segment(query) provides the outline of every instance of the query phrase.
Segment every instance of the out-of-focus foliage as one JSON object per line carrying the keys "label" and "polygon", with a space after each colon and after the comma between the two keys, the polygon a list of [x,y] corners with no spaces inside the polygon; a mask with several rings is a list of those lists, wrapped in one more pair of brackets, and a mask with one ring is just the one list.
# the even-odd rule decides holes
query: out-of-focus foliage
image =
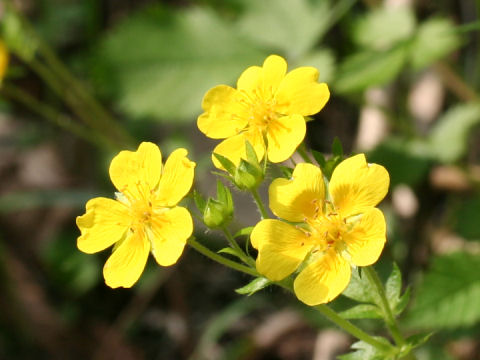
{"label": "out-of-focus foliage", "polygon": [[477,271],[480,267],[480,256],[463,253],[457,253],[435,258],[432,263],[431,269],[426,273],[412,309],[409,313],[408,319],[411,326],[431,329],[442,328],[452,328],[471,325],[480,320],[480,308],[477,301],[480,296],[480,278]]}

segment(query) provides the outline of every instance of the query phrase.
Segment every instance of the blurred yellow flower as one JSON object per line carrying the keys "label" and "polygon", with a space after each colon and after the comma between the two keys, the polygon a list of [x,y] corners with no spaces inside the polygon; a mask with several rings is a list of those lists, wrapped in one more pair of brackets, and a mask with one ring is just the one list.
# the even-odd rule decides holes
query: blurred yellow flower
{"label": "blurred yellow flower", "polygon": [[327,198],[322,172],[316,165],[302,163],[297,165],[290,180],[281,178],[273,181],[269,189],[270,207],[275,215],[289,222],[271,219],[263,220],[256,225],[251,234],[252,245],[259,251],[256,263],[258,271],[273,281],[281,280],[298,269],[299,273],[294,282],[294,291],[299,299],[310,306],[328,302],[338,296],[349,284],[351,273],[351,266],[367,266],[377,261],[383,249],[386,238],[386,224],[382,212],[375,207],[386,195],[389,185],[389,175],[385,168],[376,164],[367,164],[365,156],[361,154],[345,160],[339,164],[333,172],[329,186],[329,194]]}
{"label": "blurred yellow flower", "polygon": [[[317,82],[319,74],[314,67],[301,67],[287,73],[287,63],[281,56],[271,55],[263,62],[263,67],[255,66],[249,67],[243,72],[238,80],[236,89],[226,85],[218,85],[207,92],[202,103],[203,112],[198,119],[198,127],[206,136],[216,139],[224,139],[213,151],[228,158],[237,165],[241,158],[246,158],[245,143],[247,139],[253,146],[259,159],[263,158],[266,152],[269,161],[276,163],[283,161],[289,158],[304,139],[306,131],[306,125],[304,116],[312,115],[320,111],[329,99],[329,90],[326,84]],[[213,157],[214,165],[221,168],[219,162]]]}
{"label": "blurred yellow flower", "polygon": [[75,220],[82,234],[77,241],[78,249],[86,253],[95,253],[115,244],[112,255],[108,259],[104,267],[103,272],[106,284],[112,288],[123,287],[129,288],[138,280],[144,269],[150,251],[159,265],[168,266],[176,263],[183,251],[186,241],[193,231],[192,219],[188,210],[177,205],[189,191],[193,183],[195,163],[189,160],[185,149],[178,149],[171,154],[163,167],[160,149],[153,143],[143,142],[136,151],[122,151],[112,160],[109,171],[111,181],[119,191],[116,195],[116,200],[100,197],[89,200],[86,205],[86,213]]}
{"label": "blurred yellow flower", "polygon": [[6,47],[2,40],[0,38],[0,84],[6,72],[9,60],[9,55]]}

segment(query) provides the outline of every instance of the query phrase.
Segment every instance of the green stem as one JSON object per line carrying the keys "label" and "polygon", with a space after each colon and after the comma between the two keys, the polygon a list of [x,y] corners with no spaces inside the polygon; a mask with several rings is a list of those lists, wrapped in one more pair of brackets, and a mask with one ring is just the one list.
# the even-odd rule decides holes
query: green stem
{"label": "green stem", "polygon": [[[373,346],[382,352],[389,353],[394,351],[393,347],[379,341],[374,338],[347,320],[338,315],[338,314],[325,304],[320,304],[313,307],[329,320],[356,338],[365,342]],[[292,293],[294,293],[292,282],[281,281],[274,283],[280,286]]]}
{"label": "green stem", "polygon": [[269,218],[268,214],[264,205],[258,193],[257,189],[254,189],[250,191],[258,208],[261,214],[262,219],[266,219]]}
{"label": "green stem", "polygon": [[373,286],[376,290],[380,298],[382,309],[385,316],[385,320],[387,327],[396,343],[400,347],[405,344],[405,340],[402,335],[400,331],[396,320],[393,314],[389,303],[383,286],[378,275],[372,266],[362,268],[362,270],[366,275],[368,279]]}
{"label": "green stem", "polygon": [[383,352],[387,353],[392,351],[392,347],[380,342],[359,328],[354,325],[349,321],[343,318],[325,304],[321,304],[314,307],[314,308],[331,321],[358,339],[363,341],[373,346]]}
{"label": "green stem", "polygon": [[232,247],[235,251],[236,250],[241,260],[246,264],[252,267],[255,267],[255,261],[244,252],[230,232],[227,227],[223,227],[222,229],[229,243]]}
{"label": "green stem", "polygon": [[214,252],[202,245],[198,242],[192,237],[187,240],[188,244],[200,253],[214,261],[219,263],[225,266],[244,273],[255,277],[259,276],[258,272],[254,269],[243,265],[236,262],[228,259]]}

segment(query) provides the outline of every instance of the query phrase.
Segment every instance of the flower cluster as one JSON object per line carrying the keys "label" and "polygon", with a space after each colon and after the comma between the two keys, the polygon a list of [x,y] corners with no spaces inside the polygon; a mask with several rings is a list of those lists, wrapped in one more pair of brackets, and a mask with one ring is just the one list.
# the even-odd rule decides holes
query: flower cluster
{"label": "flower cluster", "polygon": [[[298,298],[306,304],[313,305],[329,302],[340,294],[350,282],[351,266],[368,266],[378,259],[386,241],[386,226],[383,214],[376,206],[387,194],[389,183],[389,174],[382,166],[367,163],[364,155],[360,154],[344,160],[335,169],[327,186],[321,168],[309,163],[301,163],[296,166],[290,179],[276,178],[269,187],[270,209],[279,219],[262,219],[251,231],[251,244],[258,252],[254,270],[273,281],[279,281],[295,273],[294,290]],[[93,253],[114,245],[113,252],[104,266],[105,282],[112,287],[130,287],[137,281],[143,271],[150,251],[159,265],[166,266],[176,263],[193,231],[192,219],[188,210],[177,205],[192,187],[195,164],[189,160],[185,149],[174,150],[163,167],[160,150],[155,144],[143,142],[135,152],[122,151],[112,160],[109,171],[111,180],[118,190],[116,199],[96,198],[87,202],[85,214],[76,219],[81,232],[77,245],[82,252]],[[205,112],[198,117],[198,128],[209,137],[224,140],[216,146],[212,159],[216,167],[227,171],[236,185],[243,190],[253,191],[264,178],[265,167],[260,166],[259,159],[277,163],[288,159],[304,139],[306,131],[306,117],[321,111],[330,97],[327,84],[317,82],[318,71],[310,67],[301,67],[287,73],[287,62],[279,56],[272,55],[265,60],[262,67],[252,66],[242,73],[235,88],[224,85],[217,86],[208,91],[203,100],[202,107]],[[198,195],[194,196],[207,226],[214,228],[224,228],[233,215],[233,202],[229,191],[219,182],[218,198],[205,201]],[[232,243],[231,254],[235,254],[247,264],[253,266],[254,260],[242,252],[237,243]],[[245,186],[245,178],[249,176],[253,179]],[[265,218],[264,205],[260,206]]]}

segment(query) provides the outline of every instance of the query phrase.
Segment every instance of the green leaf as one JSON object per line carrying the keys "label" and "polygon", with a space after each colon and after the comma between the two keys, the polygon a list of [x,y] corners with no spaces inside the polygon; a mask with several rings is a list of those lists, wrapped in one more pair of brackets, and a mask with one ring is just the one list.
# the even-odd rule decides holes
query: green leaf
{"label": "green leaf", "polygon": [[314,47],[327,28],[329,20],[330,10],[330,6],[329,1],[287,0],[249,0],[245,2],[247,6],[244,12],[244,16],[239,20],[239,26],[240,32],[259,44],[264,48],[276,49],[277,51],[281,51],[289,58],[296,58],[306,53]]}
{"label": "green leaf", "polygon": [[480,320],[480,307],[477,302],[480,297],[480,279],[479,275],[480,263],[480,256],[466,253],[456,253],[448,255],[441,256],[434,259],[431,268],[426,274],[416,296],[416,301],[407,316],[406,322],[415,328],[453,328],[472,325]]}
{"label": "green leaf", "polygon": [[232,248],[228,247],[224,248],[223,248],[217,251],[218,253],[222,253],[231,255],[236,257],[240,259],[242,259],[242,255],[236,250]]}
{"label": "green leaf", "polygon": [[395,78],[402,68],[406,59],[408,49],[406,45],[399,45],[392,49],[383,52],[375,51],[366,51],[352,55],[342,62],[338,68],[336,80],[333,84],[335,90],[339,93],[359,92],[373,86],[382,85],[387,83]]}
{"label": "green leaf", "polygon": [[411,36],[415,29],[416,23],[414,12],[410,6],[394,7],[379,7],[371,11],[353,27],[353,39],[361,47],[380,50],[389,48],[396,43],[402,40],[407,39]]}
{"label": "green leaf", "polygon": [[461,40],[455,30],[454,26],[449,20],[441,18],[431,18],[421,24],[412,43],[410,53],[410,61],[413,68],[420,69],[431,64],[437,60],[442,58],[447,55],[460,46]]}
{"label": "green leaf", "polygon": [[381,311],[376,305],[368,304],[360,304],[339,313],[339,315],[346,319],[381,319],[382,315]]}
{"label": "green leaf", "polygon": [[236,167],[234,163],[227,158],[219,154],[215,153],[213,153],[213,155],[220,163],[226,170],[229,174],[233,176],[234,175],[236,171]]}
{"label": "green leaf", "polygon": [[413,349],[422,345],[429,340],[429,338],[435,333],[431,332],[423,332],[421,333],[416,334],[409,336],[406,340],[407,343],[410,347],[410,349]]}
{"label": "green leaf", "polygon": [[[343,360],[392,360],[395,358],[386,354],[369,344],[362,341],[357,341],[350,347],[355,350],[357,350],[353,352],[345,355],[338,356],[338,359]],[[391,345],[385,338],[381,337],[373,337],[378,341],[382,342],[386,345]]]}
{"label": "green leaf", "polygon": [[184,7],[177,11],[159,6],[152,6],[128,18],[117,26],[101,41],[94,60],[93,72],[102,92],[114,98],[119,109],[135,119],[149,117],[158,120],[177,122],[181,120],[191,122],[201,111],[201,100],[208,89],[216,85],[233,83],[249,65],[260,65],[267,54],[240,35],[231,22],[224,21],[212,10],[195,6]]}
{"label": "green leaf", "polygon": [[389,302],[393,309],[399,299],[401,291],[402,283],[402,276],[399,268],[396,263],[393,263],[392,271],[389,276],[386,282],[385,287],[386,295]]}
{"label": "green leaf", "polygon": [[404,293],[399,299],[398,301],[393,308],[393,312],[396,316],[402,313],[405,309],[410,301],[411,293],[410,287],[407,287],[407,288]]}
{"label": "green leaf", "polygon": [[236,238],[242,236],[249,236],[251,233],[254,227],[255,226],[249,226],[251,227],[246,227],[241,229],[235,233],[234,238]]}
{"label": "green leaf", "polygon": [[245,286],[235,290],[237,293],[241,294],[245,294],[249,296],[262,289],[272,284],[272,282],[266,278],[264,277],[258,277]]}
{"label": "green leaf", "polygon": [[439,119],[432,130],[429,135],[428,142],[430,153],[432,157],[442,162],[450,163],[460,159],[465,153],[467,149],[468,141],[472,128],[480,122],[480,104],[475,103],[458,105],[451,109]]}
{"label": "green leaf", "polygon": [[375,296],[374,298],[375,291],[366,277],[362,277],[359,272],[358,268],[352,270],[352,274],[350,282],[348,286],[342,294],[349,298],[360,302],[375,303]]}

